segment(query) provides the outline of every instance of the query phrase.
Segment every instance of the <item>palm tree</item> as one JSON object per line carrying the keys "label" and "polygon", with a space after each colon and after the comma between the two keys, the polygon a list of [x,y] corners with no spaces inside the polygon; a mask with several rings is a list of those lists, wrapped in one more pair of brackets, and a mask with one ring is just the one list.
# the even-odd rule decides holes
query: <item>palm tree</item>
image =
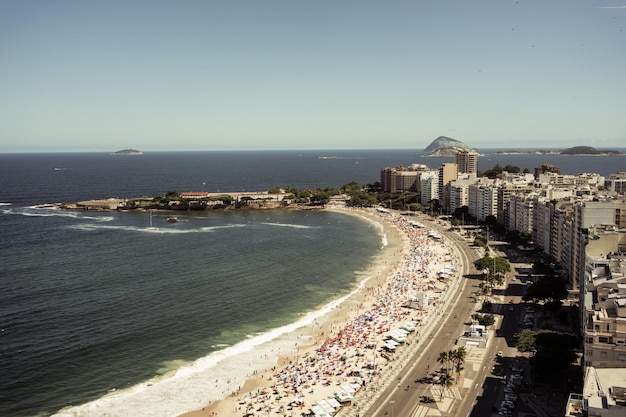
{"label": "palm tree", "polygon": [[440,401],[443,397],[444,391],[452,386],[453,382],[452,380],[452,376],[446,373],[445,374],[441,376],[439,383],[440,384],[442,389],[441,392]]}
{"label": "palm tree", "polygon": [[447,375],[448,369],[448,363],[450,362],[451,358],[448,351],[442,351],[444,352],[440,352],[438,359],[437,357],[437,362],[441,363],[444,368],[445,366],[446,373]]}
{"label": "palm tree", "polygon": [[462,346],[450,352],[453,355],[451,360],[454,366],[456,373],[456,381],[458,384],[458,379],[460,376],[460,372],[464,369],[463,367],[467,354],[467,352],[464,346]]}

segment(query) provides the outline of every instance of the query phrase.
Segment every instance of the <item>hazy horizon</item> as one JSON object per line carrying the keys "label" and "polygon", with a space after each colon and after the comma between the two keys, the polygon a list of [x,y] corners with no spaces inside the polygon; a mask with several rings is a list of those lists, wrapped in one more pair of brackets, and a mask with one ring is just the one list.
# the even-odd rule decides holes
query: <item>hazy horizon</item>
{"label": "hazy horizon", "polygon": [[[423,152],[428,145],[423,147],[407,148],[391,148],[393,147],[379,148],[299,148],[277,149],[187,149],[183,150],[163,149],[141,149],[134,147],[127,147],[118,149],[102,150],[35,150],[29,151],[25,150],[11,151],[0,151],[0,154],[16,153],[14,154],[26,153],[113,153],[125,150],[135,150],[142,153],[179,152],[183,153],[188,152],[257,152],[322,151],[336,151],[340,152],[353,151],[400,150],[408,150],[418,152]],[[483,151],[518,151],[522,152],[539,151],[558,151],[578,146],[589,146],[599,150],[616,150],[626,154],[626,146],[612,146],[612,147],[585,145],[574,145],[570,146],[557,146],[553,147],[549,146],[539,147],[515,147],[505,146],[499,147],[491,146],[487,146],[474,149],[480,153]]]}

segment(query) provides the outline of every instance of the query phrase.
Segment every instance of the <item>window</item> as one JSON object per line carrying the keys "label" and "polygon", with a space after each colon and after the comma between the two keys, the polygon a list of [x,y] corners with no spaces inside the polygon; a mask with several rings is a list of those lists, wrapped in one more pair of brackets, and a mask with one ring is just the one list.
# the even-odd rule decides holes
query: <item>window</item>
{"label": "window", "polygon": [[606,351],[601,351],[600,353],[600,357],[603,358],[607,358],[608,356]]}
{"label": "window", "polygon": [[603,337],[602,336],[598,337],[599,344],[600,343],[607,343],[609,342],[609,338],[607,337]]}

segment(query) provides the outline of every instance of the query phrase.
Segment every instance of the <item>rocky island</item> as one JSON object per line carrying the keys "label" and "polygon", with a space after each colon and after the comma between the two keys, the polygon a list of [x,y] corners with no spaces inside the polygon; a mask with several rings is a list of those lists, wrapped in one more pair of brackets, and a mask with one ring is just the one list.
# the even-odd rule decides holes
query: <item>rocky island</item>
{"label": "rocky island", "polygon": [[616,150],[597,150],[596,148],[589,146],[576,146],[560,151],[560,155],[569,155],[582,156],[591,155],[596,156],[619,155],[623,153]]}
{"label": "rocky island", "polygon": [[142,155],[142,152],[138,150],[134,149],[125,149],[114,152],[112,155]]}
{"label": "rocky island", "polygon": [[462,142],[445,136],[440,136],[432,142],[429,146],[424,149],[424,153],[431,157],[440,157],[444,156],[449,157],[454,157],[458,152],[463,151],[475,151],[475,150]]}
{"label": "rocky island", "polygon": [[568,156],[599,156],[622,155],[622,152],[615,150],[599,150],[590,146],[577,146],[561,150],[512,150],[494,152],[495,154],[502,155],[529,154],[548,154]]}

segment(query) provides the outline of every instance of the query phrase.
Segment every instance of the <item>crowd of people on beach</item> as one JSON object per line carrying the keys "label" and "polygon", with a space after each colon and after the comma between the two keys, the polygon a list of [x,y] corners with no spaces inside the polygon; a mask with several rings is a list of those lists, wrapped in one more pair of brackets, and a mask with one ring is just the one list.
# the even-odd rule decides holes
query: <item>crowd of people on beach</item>
{"label": "crowd of people on beach", "polygon": [[[410,321],[415,327],[404,334],[409,334],[405,343],[409,344],[419,338],[419,327],[436,305],[439,297],[447,288],[447,284],[436,273],[446,265],[458,271],[458,261],[442,240],[430,238],[427,228],[419,226],[403,217],[387,212],[372,211],[371,213],[394,225],[401,234],[405,244],[403,255],[396,265],[384,265],[392,271],[380,286],[364,285],[365,299],[351,308],[348,323],[333,323],[329,333],[325,335],[319,322],[313,348],[303,352],[282,366],[273,368],[266,388],[243,394],[237,393],[236,414],[245,416],[266,415],[270,412],[286,415],[310,415],[315,404],[328,405],[323,401],[330,400],[330,407],[345,406],[349,401],[338,404],[336,392],[351,387],[367,390],[385,368],[392,365],[395,353],[385,348],[389,333]],[[407,308],[407,301],[414,299],[417,293],[428,293],[429,304],[416,308]],[[333,414],[332,408],[327,410],[328,416]]]}

